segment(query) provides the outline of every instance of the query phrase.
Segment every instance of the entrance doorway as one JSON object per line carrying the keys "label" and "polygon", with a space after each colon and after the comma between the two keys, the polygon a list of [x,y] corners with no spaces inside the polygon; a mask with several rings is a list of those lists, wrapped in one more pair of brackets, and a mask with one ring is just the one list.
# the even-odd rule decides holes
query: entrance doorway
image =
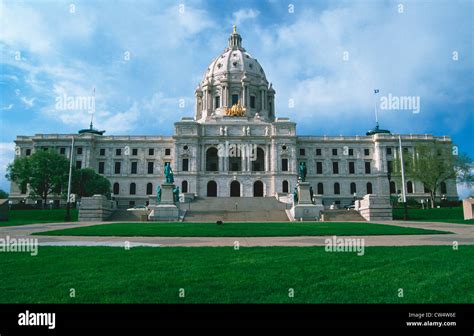
{"label": "entrance doorway", "polygon": [[217,197],[217,183],[214,181],[209,181],[207,185],[207,197]]}
{"label": "entrance doorway", "polygon": [[253,196],[256,197],[263,197],[263,188],[264,190],[263,182],[259,181],[256,181],[253,186]]}
{"label": "entrance doorway", "polygon": [[230,185],[230,196],[233,197],[240,197],[240,183],[237,181],[232,181]]}

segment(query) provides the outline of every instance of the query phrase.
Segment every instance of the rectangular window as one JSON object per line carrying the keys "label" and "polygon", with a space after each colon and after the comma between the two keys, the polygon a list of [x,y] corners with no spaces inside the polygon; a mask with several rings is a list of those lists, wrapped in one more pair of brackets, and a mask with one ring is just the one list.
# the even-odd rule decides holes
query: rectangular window
{"label": "rectangular window", "polygon": [[60,153],[61,155],[65,155],[66,151],[66,148],[65,147],[61,147],[60,149]]}
{"label": "rectangular window", "polygon": [[121,152],[122,154],[121,149],[122,148],[117,148],[115,152],[116,156],[121,156]]}
{"label": "rectangular window", "polygon": [[317,156],[321,156],[322,154],[321,148],[317,148],[316,150],[316,154]]}
{"label": "rectangular window", "polygon": [[302,148],[298,151],[300,152],[300,156],[305,156],[305,150],[306,149]]}
{"label": "rectangular window", "polygon": [[98,170],[99,174],[104,174],[105,168],[105,162],[101,161],[100,163],[99,161],[99,165]]}
{"label": "rectangular window", "polygon": [[83,148],[81,147],[77,147],[77,155],[82,155],[83,151]]}
{"label": "rectangular window", "polygon": [[171,149],[170,148],[166,148],[165,151],[165,155],[167,156],[171,155]]}
{"label": "rectangular window", "polygon": [[316,162],[316,174],[322,174],[323,172],[323,167],[322,162]]}
{"label": "rectangular window", "polygon": [[101,148],[99,154],[101,156],[105,156],[105,148]]}
{"label": "rectangular window", "polygon": [[339,167],[338,162],[334,162],[332,163],[333,167],[333,174],[339,174]]}
{"label": "rectangular window", "polygon": [[354,154],[354,150],[351,148],[350,147],[348,154],[349,156],[353,156]]}
{"label": "rectangular window", "polygon": [[250,96],[250,106],[252,109],[256,108],[256,97],[254,96]]}
{"label": "rectangular window", "polygon": [[215,98],[215,107],[216,109],[220,107],[220,98],[221,97],[217,96]]}
{"label": "rectangular window", "polygon": [[353,162],[349,162],[349,174],[355,174],[355,163]]}
{"label": "rectangular window", "polygon": [[131,162],[131,174],[137,174],[137,167],[138,163],[136,161],[132,161],[134,162]]}
{"label": "rectangular window", "polygon": [[182,162],[182,170],[184,171],[188,171],[189,167],[189,160],[187,159],[183,159]]}
{"label": "rectangular window", "polygon": [[368,148],[364,149],[364,154],[365,156],[369,156],[370,154],[370,149],[366,149]]}
{"label": "rectangular window", "polygon": [[288,171],[288,159],[284,158],[286,159],[282,159],[282,171]]}
{"label": "rectangular window", "polygon": [[121,172],[121,163],[119,162],[115,162],[114,171],[115,174],[120,174]]}
{"label": "rectangular window", "polygon": [[338,150],[336,149],[332,149],[332,154],[333,156],[337,156],[337,154]]}
{"label": "rectangular window", "polygon": [[391,147],[387,147],[386,150],[386,154],[388,155],[392,155],[392,148]]}
{"label": "rectangular window", "polygon": [[238,94],[233,94],[231,97],[232,101],[232,105],[234,105],[238,103],[239,98]]}
{"label": "rectangular window", "polygon": [[153,174],[154,168],[154,162],[148,162],[147,167],[147,173],[149,174]]}
{"label": "rectangular window", "polygon": [[76,160],[76,166],[75,164],[76,168],[77,169],[81,169],[82,167],[82,161],[78,160],[77,162]]}
{"label": "rectangular window", "polygon": [[149,148],[148,153],[149,156],[153,156],[154,154],[154,149],[153,148]]}
{"label": "rectangular window", "polygon": [[132,156],[137,156],[138,154],[138,149],[137,148],[133,148],[132,151]]}
{"label": "rectangular window", "polygon": [[26,153],[25,154],[26,156],[30,156],[31,154],[31,149],[26,149]]}
{"label": "rectangular window", "polygon": [[366,174],[370,174],[371,172],[371,163],[370,161],[366,161],[365,164],[365,172]]}

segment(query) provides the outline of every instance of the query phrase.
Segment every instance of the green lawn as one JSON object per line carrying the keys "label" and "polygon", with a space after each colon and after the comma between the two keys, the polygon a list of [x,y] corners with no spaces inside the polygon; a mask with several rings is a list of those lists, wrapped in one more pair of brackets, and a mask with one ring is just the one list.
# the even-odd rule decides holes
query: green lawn
{"label": "green lawn", "polygon": [[36,234],[43,235],[94,236],[144,236],[151,237],[155,236],[168,237],[260,237],[283,236],[313,236],[336,235],[340,236],[357,235],[399,235],[422,234],[440,234],[449,232],[402,227],[370,223],[362,223],[316,222],[312,223],[302,222],[249,223],[226,223],[219,225],[212,223],[187,223],[169,222],[163,223],[145,222],[143,223],[122,223],[106,224],[60,230],[42,232]]}
{"label": "green lawn", "polygon": [[[423,209],[408,209],[408,220],[419,221],[444,222],[464,224],[474,224],[474,220],[464,220],[462,207],[456,207],[452,208],[445,208]],[[393,211],[393,219],[403,219],[404,210],[396,207]]]}
{"label": "green lawn", "polygon": [[[474,303],[474,246],[460,246],[457,251],[448,246],[416,246],[412,247],[366,247],[364,256],[358,256],[354,253],[326,253],[323,247],[266,247],[233,249],[228,247],[172,248],[155,248],[139,247],[128,250],[110,247],[40,247],[38,256],[33,257],[26,253],[0,253],[0,267],[2,274],[0,285],[0,303],[292,303]],[[186,291],[184,299],[177,296],[181,287]],[[69,295],[71,287],[75,290],[76,297],[71,299]],[[287,297],[291,287],[294,291],[294,298]],[[403,289],[403,298],[398,296],[399,288]]]}
{"label": "green lawn", "polygon": [[[45,223],[64,222],[66,211],[65,209],[54,209],[50,210],[9,210],[9,220],[5,222],[0,222],[0,226],[7,226],[22,225],[38,223]],[[72,221],[78,221],[78,209],[71,209],[71,213]]]}

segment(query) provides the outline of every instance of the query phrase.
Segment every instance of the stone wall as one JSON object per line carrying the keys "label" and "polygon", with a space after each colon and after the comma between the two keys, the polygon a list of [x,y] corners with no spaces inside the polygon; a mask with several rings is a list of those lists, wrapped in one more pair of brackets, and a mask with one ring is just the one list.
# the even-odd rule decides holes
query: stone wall
{"label": "stone wall", "polygon": [[116,208],[115,202],[107,199],[104,195],[95,195],[91,197],[82,197],[79,212],[79,222],[90,221],[103,221],[109,218],[113,212]]}
{"label": "stone wall", "polygon": [[357,200],[355,203],[355,210],[357,211],[368,221],[392,220],[392,209],[388,195],[382,195],[380,196],[372,194],[369,194],[364,196],[362,200]]}

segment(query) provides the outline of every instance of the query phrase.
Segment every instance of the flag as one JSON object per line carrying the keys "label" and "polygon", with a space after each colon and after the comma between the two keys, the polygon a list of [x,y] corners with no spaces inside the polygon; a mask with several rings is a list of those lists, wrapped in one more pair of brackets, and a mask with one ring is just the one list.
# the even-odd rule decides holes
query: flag
{"label": "flag", "polygon": [[374,89],[374,94],[375,94],[379,93],[379,89]]}

